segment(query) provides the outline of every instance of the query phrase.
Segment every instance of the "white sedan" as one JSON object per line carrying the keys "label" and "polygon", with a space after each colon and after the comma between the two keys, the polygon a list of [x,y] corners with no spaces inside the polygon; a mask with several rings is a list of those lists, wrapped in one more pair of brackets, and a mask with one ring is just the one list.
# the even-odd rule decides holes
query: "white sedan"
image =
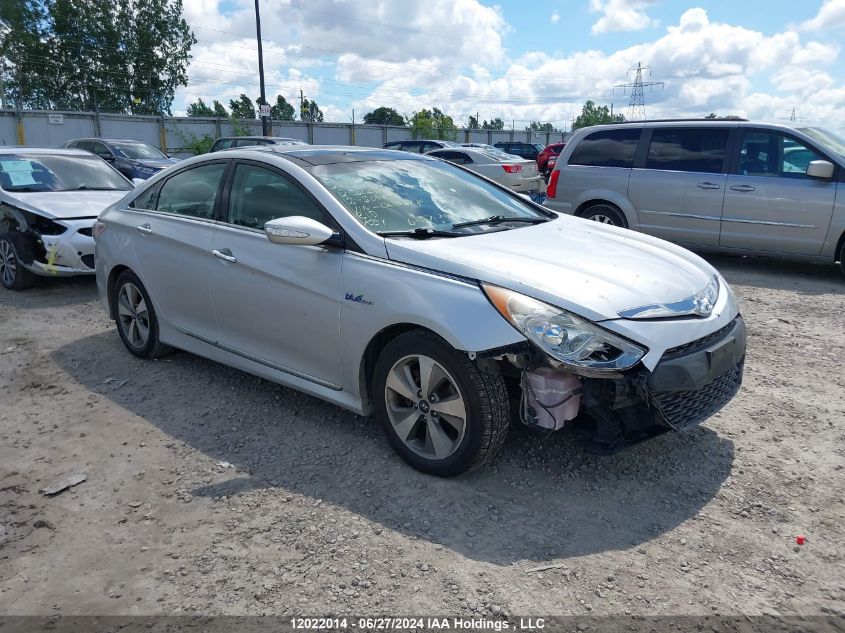
{"label": "white sedan", "polygon": [[488,178],[519,193],[524,193],[529,195],[536,194],[542,191],[545,184],[537,168],[536,161],[529,160],[516,156],[505,154],[498,151],[494,152],[479,148],[462,147],[441,149],[429,151],[427,155],[463,166],[472,171]]}
{"label": "white sedan", "polygon": [[93,226],[100,211],[120,199],[133,188],[133,184],[106,162],[86,151],[66,149],[0,148],[0,283],[8,289],[21,290],[31,285],[37,276],[62,276],[91,274],[95,273]]}

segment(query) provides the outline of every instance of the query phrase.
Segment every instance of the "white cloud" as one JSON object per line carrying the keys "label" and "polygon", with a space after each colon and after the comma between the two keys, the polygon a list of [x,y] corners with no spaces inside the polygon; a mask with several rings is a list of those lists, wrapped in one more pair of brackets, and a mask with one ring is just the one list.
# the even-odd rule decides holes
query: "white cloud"
{"label": "white cloud", "polygon": [[594,35],[615,31],[634,31],[644,29],[658,25],[658,21],[652,19],[645,11],[649,5],[653,4],[654,0],[590,0],[590,11],[603,14],[592,26],[592,31]]}
{"label": "white cloud", "polygon": [[800,25],[801,30],[812,30],[835,29],[845,26],[845,0],[825,0],[819,10],[816,16]]}
{"label": "white cloud", "polygon": [[555,10],[551,14],[550,18],[550,22],[553,23],[558,23],[560,19],[560,15],[559,11]]}

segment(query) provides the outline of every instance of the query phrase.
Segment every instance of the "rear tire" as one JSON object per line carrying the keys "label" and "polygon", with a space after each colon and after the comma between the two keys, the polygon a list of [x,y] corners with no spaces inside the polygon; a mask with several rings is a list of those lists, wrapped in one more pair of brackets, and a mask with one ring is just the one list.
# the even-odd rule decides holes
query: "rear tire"
{"label": "rear tire", "polygon": [[0,235],[0,283],[6,288],[12,290],[23,290],[29,288],[35,284],[37,276],[25,268],[18,256],[14,241],[9,234]]}
{"label": "rear tire", "polygon": [[137,275],[127,270],[120,274],[114,284],[112,295],[113,311],[119,335],[129,352],[138,357],[147,360],[156,358],[169,352],[170,348],[162,344],[159,338],[159,327],[156,313],[149,295]]}
{"label": "rear tire", "polygon": [[509,429],[509,404],[505,384],[501,376],[481,370],[466,354],[454,349],[438,336],[426,330],[414,330],[398,336],[385,346],[376,363],[372,388],[376,414],[394,450],[409,464],[420,471],[442,477],[456,476],[491,461],[501,449]]}
{"label": "rear tire", "polygon": [[608,204],[595,204],[580,212],[578,216],[582,218],[601,223],[624,228],[627,228],[627,223],[624,214],[617,208]]}

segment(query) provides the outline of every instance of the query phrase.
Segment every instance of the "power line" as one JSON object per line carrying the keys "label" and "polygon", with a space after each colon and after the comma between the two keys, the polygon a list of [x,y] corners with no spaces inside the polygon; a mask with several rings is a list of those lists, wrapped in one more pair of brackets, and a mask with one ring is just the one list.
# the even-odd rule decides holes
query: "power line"
{"label": "power line", "polygon": [[653,81],[643,82],[643,73],[644,69],[650,75],[651,71],[651,67],[643,67],[639,61],[637,66],[629,69],[629,73],[635,71],[635,78],[633,83],[619,84],[615,88],[631,89],[631,94],[629,102],[629,109],[628,120],[646,120],[646,113],[644,97],[644,87],[651,87],[658,85],[663,88],[665,82],[659,81]]}

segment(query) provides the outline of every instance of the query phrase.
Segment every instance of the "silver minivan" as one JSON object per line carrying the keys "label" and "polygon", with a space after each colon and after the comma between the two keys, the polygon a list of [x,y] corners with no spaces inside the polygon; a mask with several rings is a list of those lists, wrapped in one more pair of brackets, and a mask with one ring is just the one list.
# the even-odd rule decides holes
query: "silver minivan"
{"label": "silver minivan", "polygon": [[832,263],[845,260],[845,140],[821,128],[722,120],[680,120],[631,123],[591,127],[578,130],[564,149],[551,176],[545,205],[553,210],[635,230],[701,250],[789,257]]}

